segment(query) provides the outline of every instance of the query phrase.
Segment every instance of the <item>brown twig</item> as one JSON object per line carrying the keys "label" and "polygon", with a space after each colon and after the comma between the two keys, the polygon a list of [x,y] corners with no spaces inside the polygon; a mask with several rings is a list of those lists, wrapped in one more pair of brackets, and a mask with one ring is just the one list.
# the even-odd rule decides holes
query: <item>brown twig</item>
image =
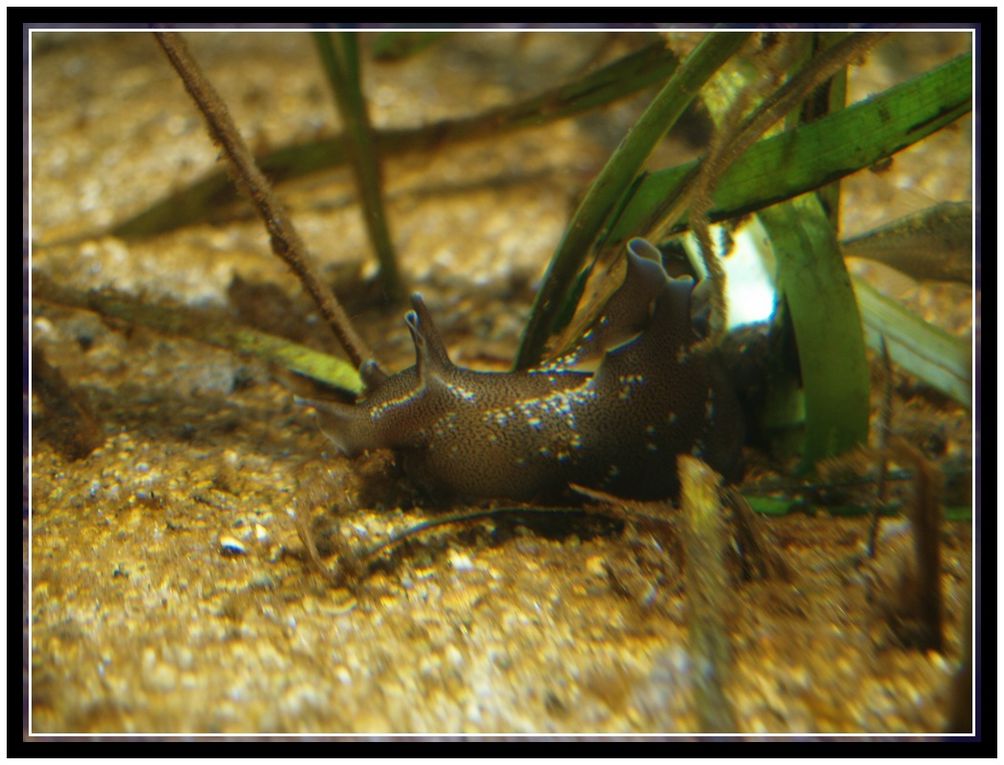
{"label": "brown twig", "polygon": [[722,491],[722,499],[733,511],[734,537],[741,551],[741,561],[746,578],[753,578],[754,573],[758,578],[793,581],[793,572],[780,552],[767,537],[761,521],[743,495],[735,488],[727,487]]}
{"label": "brown twig", "polygon": [[298,537],[304,546],[308,562],[318,572],[334,587],[356,588],[365,570],[361,559],[341,535],[334,533],[328,539],[329,552],[334,552],[336,556],[335,568],[331,569],[325,565],[311,528],[311,519],[315,510],[338,504],[338,487],[325,469],[307,469],[299,483],[298,491],[294,499],[293,518]]}
{"label": "brown twig", "polygon": [[939,500],[941,479],[936,467],[914,446],[902,438],[893,438],[889,448],[897,460],[912,463],[914,470],[914,492],[911,522],[914,543],[915,569],[916,580],[907,607],[920,626],[914,646],[921,650],[932,650],[941,651],[943,647],[943,602],[941,586],[941,553],[940,549],[941,513]]}
{"label": "brown twig", "polygon": [[697,242],[711,287],[708,345],[717,345],[724,335],[727,322],[727,303],[725,298],[726,276],[723,264],[716,254],[710,231],[710,224],[707,213],[712,207],[714,190],[719,180],[731,164],[740,156],[732,150],[732,145],[742,134],[745,127],[742,117],[752,99],[760,98],[778,85],[783,70],[780,66],[768,67],[765,75],[756,84],[742,90],[733,101],[719,122],[719,127],[714,133],[705,158],[699,167],[690,189],[690,206],[687,216],[689,225]]}
{"label": "brown twig", "polygon": [[608,512],[623,521],[636,524],[650,531],[663,532],[667,529],[674,530],[677,524],[673,511],[672,503],[667,500],[644,501],[624,498],[577,484],[572,483],[568,486],[577,493],[606,505],[601,512]]}
{"label": "brown twig", "polygon": [[84,398],[72,389],[58,369],[49,364],[41,347],[33,343],[31,349],[33,391],[41,398],[45,411],[40,431],[67,460],[78,460],[86,457],[104,442],[103,432],[98,420]]}
{"label": "brown twig", "polygon": [[221,146],[232,168],[236,182],[248,193],[269,234],[272,251],[289,265],[312,297],[348,355],[357,368],[367,361],[375,358],[372,351],[355,330],[349,318],[329,288],[309,262],[304,244],[240,135],[224,102],[202,73],[179,34],[171,32],[154,32],[155,37],[181,78],[187,91],[205,117],[212,140]]}
{"label": "brown twig", "polygon": [[967,732],[973,729],[972,700],[973,659],[972,620],[972,601],[971,597],[967,602],[962,661],[958,667],[951,683],[951,694],[949,702],[949,717],[947,731],[952,732]]}
{"label": "brown twig", "polygon": [[95,312],[104,318],[147,327],[160,332],[184,337],[259,359],[294,372],[313,381],[354,395],[362,391],[362,382],[356,370],[344,359],[316,351],[304,345],[236,323],[222,311],[174,305],[167,301],[145,301],[111,288],[85,291],[53,282],[44,273],[36,271],[32,275],[32,298],[50,303]]}
{"label": "brown twig", "polygon": [[853,34],[852,36],[817,54],[809,64],[766,99],[757,110],[726,138],[720,141],[721,151],[708,154],[702,163],[702,170],[671,199],[667,201],[665,211],[646,233],[646,238],[657,242],[667,238],[684,211],[693,205],[695,191],[699,190],[698,178],[704,171],[703,165],[708,165],[708,177],[703,183],[713,188],[718,179],[775,123],[794,108],[810,93],[855,58],[863,54],[884,37],[886,33]]}
{"label": "brown twig", "polygon": [[879,471],[876,497],[870,515],[867,552],[869,558],[875,558],[881,510],[886,505],[888,490],[889,460],[887,450],[888,442],[891,431],[893,380],[893,374],[891,361],[884,335],[880,335],[884,384],[882,404],[880,409],[877,433],[878,440],[877,449],[879,460]]}
{"label": "brown twig", "polygon": [[718,344],[724,334],[727,318],[727,306],[725,298],[726,276],[723,264],[716,254],[710,231],[710,224],[707,214],[713,203],[712,195],[719,179],[738,156],[731,150],[731,146],[740,135],[745,127],[741,119],[751,100],[760,97],[775,87],[782,73],[779,67],[773,67],[754,85],[740,91],[719,121],[719,127],[715,130],[704,160],[700,165],[689,192],[690,206],[687,216],[689,225],[698,244],[700,252],[711,286],[711,293],[708,342],[713,345]]}
{"label": "brown twig", "polygon": [[737,727],[733,710],[724,690],[731,664],[731,648],[726,619],[729,589],[724,557],[727,541],[719,494],[721,478],[701,461],[688,455],[678,457],[683,510],[686,521],[684,538],[687,603],[688,643],[695,661],[695,693],[696,711],[702,730],[706,732],[733,732]]}
{"label": "brown twig", "polygon": [[816,55],[811,62],[763,103],[749,119],[737,135],[735,142],[730,144],[731,164],[765,133],[767,129],[795,107],[810,93],[833,76],[853,59],[863,54],[880,41],[888,33],[870,33],[850,36]]}

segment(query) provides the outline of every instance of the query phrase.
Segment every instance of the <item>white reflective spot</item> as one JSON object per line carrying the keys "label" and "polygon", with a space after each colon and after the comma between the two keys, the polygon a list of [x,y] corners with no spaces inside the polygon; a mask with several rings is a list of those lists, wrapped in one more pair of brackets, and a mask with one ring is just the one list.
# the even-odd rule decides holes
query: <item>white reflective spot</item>
{"label": "white reflective spot", "polygon": [[476,394],[471,390],[463,387],[463,386],[447,383],[446,388],[454,397],[469,403],[474,403],[476,400]]}
{"label": "white reflective spot", "polygon": [[[754,215],[732,233],[733,245],[726,258],[721,245],[725,233],[721,226],[710,226],[712,239],[726,274],[726,293],[725,298],[727,307],[726,328],[730,330],[743,325],[767,321],[774,315],[777,303],[777,292],[774,274],[777,270],[775,257],[768,237],[758,217]],[[688,234],[683,241],[692,262],[696,259],[702,266],[697,244],[692,234]]]}

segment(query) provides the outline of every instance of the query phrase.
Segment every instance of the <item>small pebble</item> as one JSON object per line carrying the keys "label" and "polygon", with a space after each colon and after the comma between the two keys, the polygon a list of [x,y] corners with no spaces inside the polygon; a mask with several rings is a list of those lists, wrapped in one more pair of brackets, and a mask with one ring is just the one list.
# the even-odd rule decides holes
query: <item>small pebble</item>
{"label": "small pebble", "polygon": [[242,542],[233,536],[227,535],[222,535],[219,539],[219,545],[221,553],[226,556],[234,556],[246,554],[246,549]]}
{"label": "small pebble", "polygon": [[475,567],[473,562],[466,553],[455,551],[451,551],[449,557],[449,562],[453,569],[460,571],[465,570],[470,570]]}
{"label": "small pebble", "polygon": [[36,336],[41,336],[52,335],[54,332],[54,325],[47,319],[43,317],[38,317],[33,320],[33,326]]}
{"label": "small pebble", "polygon": [[595,555],[589,557],[586,562],[586,570],[591,575],[599,577],[606,577],[606,571],[603,556]]}

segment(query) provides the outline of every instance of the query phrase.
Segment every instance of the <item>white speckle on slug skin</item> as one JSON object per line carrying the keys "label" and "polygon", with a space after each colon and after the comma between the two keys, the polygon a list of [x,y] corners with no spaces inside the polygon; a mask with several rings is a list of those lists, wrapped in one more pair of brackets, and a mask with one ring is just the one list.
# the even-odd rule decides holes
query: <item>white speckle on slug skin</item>
{"label": "white speckle on slug skin", "polygon": [[419,395],[425,390],[421,387],[417,387],[401,396],[381,403],[370,408],[369,413],[371,421],[376,423],[385,415],[388,410],[409,404],[417,399]]}
{"label": "white speckle on slug skin", "polygon": [[447,383],[445,387],[454,397],[467,403],[476,403],[476,399],[477,397],[475,392],[462,386],[451,383]]}

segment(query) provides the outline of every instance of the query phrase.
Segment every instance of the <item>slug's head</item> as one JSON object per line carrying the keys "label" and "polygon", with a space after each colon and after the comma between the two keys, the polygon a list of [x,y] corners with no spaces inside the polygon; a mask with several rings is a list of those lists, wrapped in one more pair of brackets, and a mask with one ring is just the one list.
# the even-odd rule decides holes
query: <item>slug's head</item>
{"label": "slug's head", "polygon": [[354,456],[368,448],[414,448],[422,445],[426,428],[439,414],[434,391],[452,366],[444,344],[420,295],[416,293],[411,296],[413,309],[406,314],[405,321],[414,343],[416,364],[394,375],[385,375],[374,362],[364,362],[359,371],[366,386],[365,396],[353,405],[330,401],[306,401],[318,411],[321,426],[324,432],[343,454]]}

